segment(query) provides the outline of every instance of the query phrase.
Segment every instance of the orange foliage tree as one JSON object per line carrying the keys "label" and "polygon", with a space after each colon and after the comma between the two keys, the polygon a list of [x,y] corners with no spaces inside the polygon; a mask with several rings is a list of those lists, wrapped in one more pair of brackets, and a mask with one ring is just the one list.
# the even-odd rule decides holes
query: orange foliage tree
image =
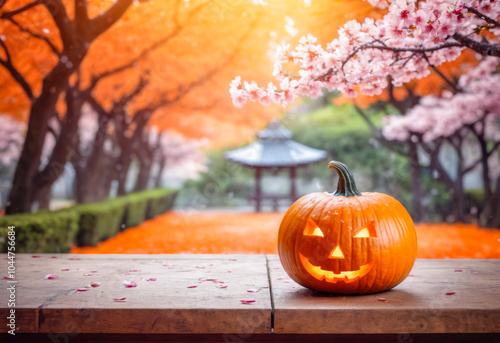
{"label": "orange foliage tree", "polygon": [[[0,0],[0,78],[3,96],[0,100],[0,112],[28,122],[26,139],[17,165],[6,213],[29,212],[35,203],[46,207],[52,184],[59,178],[68,162],[73,161],[81,189],[97,188],[96,177],[109,166],[116,166],[117,171],[107,178],[119,180],[121,194],[125,191],[124,185],[131,159],[136,158],[145,168],[135,189],[143,188],[151,165],[149,149],[143,143],[150,127],[155,126],[161,131],[169,128],[192,138],[211,137],[219,144],[224,144],[246,135],[263,126],[277,110],[249,107],[243,114],[231,106],[227,94],[227,86],[235,70],[261,82],[265,81],[265,74],[271,63],[268,57],[269,42],[279,40],[285,33],[285,17],[298,8],[306,8],[303,1],[270,1],[266,7],[255,1],[146,1],[118,0],[111,5],[102,1],[68,0]],[[82,111],[87,106],[92,108],[99,118],[99,129],[93,140],[90,153],[81,152],[79,130]],[[54,136],[55,144],[46,161],[42,161],[42,151],[47,134]],[[114,155],[103,153],[105,142],[112,142]],[[81,201],[93,200],[82,195]]]}

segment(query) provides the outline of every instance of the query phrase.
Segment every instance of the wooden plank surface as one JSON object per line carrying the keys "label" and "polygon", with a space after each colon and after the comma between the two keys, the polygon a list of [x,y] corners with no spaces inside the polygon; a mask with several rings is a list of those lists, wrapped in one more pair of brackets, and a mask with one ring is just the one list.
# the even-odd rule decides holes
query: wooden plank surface
{"label": "wooden plank surface", "polygon": [[[403,334],[422,333],[500,333],[500,260],[417,260],[411,275],[401,284],[389,291],[377,294],[358,296],[338,296],[321,294],[302,287],[291,280],[281,266],[277,256],[268,256],[274,306],[274,332],[280,334],[300,333],[329,334],[379,334],[396,333]],[[450,296],[445,293],[455,293]],[[386,298],[380,302],[379,298]]]}
{"label": "wooden plank surface", "polygon": [[[16,258],[18,287],[16,307],[29,310],[40,318],[25,319],[34,325],[27,329],[19,328],[18,332],[36,332],[38,322],[38,333],[75,332],[92,333],[269,333],[271,329],[271,304],[265,255],[65,255],[42,255],[38,258],[19,253]],[[0,295],[0,311],[6,310],[7,295],[3,286]],[[136,287],[126,288],[123,281],[133,281],[137,283]],[[46,274],[55,274],[60,277],[55,280],[44,280]],[[87,287],[91,281],[102,283],[98,288]],[[243,304],[240,300],[255,300],[254,304]],[[86,292],[77,292],[76,288],[87,288]],[[127,298],[122,302],[113,300]],[[5,333],[5,325],[0,329]],[[6,272],[2,265],[1,273]],[[156,281],[146,281],[152,278]],[[256,290],[251,293],[246,290]]]}

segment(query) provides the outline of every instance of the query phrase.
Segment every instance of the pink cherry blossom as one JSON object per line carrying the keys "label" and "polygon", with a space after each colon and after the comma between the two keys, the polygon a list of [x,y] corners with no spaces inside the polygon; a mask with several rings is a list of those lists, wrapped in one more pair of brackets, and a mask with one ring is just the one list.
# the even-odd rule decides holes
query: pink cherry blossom
{"label": "pink cherry blossom", "polygon": [[[338,90],[348,97],[356,97],[358,86],[362,93],[369,95],[378,95],[387,84],[386,80],[390,75],[394,86],[400,86],[413,80],[422,78],[430,74],[430,66],[435,67],[457,58],[465,48],[464,44],[454,36],[459,35],[479,42],[482,38],[476,34],[476,28],[489,24],[472,11],[482,11],[492,18],[498,18],[500,14],[500,2],[460,0],[428,0],[424,1],[402,0],[388,0],[389,12],[380,20],[367,19],[362,23],[351,20],[339,29],[339,37],[322,47],[312,35],[303,36],[295,48],[285,45],[278,49],[274,63],[273,73],[278,85],[271,84],[266,87],[260,87],[254,82],[243,81],[238,76],[230,83],[230,93],[235,106],[242,107],[249,101],[256,101],[268,106],[271,102],[286,106],[298,97],[303,96],[314,98],[320,96],[323,88],[330,91]],[[489,44],[499,44],[500,29],[493,27],[488,30],[495,35],[488,37]],[[299,66],[298,72],[292,72],[285,69],[288,62]],[[369,0],[372,5],[380,5],[383,1]]]}

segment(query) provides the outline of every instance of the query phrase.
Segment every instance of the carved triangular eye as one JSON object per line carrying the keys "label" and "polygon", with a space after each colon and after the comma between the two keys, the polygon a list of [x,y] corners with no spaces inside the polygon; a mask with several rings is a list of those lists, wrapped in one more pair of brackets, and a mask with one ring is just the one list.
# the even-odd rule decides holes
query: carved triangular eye
{"label": "carved triangular eye", "polygon": [[374,225],[374,222],[372,221],[367,225],[359,230],[354,236],[354,238],[364,238],[377,237]]}
{"label": "carved triangular eye", "polygon": [[324,235],[322,231],[318,226],[312,219],[308,219],[308,221],[304,230],[304,235],[309,236],[324,237]]}

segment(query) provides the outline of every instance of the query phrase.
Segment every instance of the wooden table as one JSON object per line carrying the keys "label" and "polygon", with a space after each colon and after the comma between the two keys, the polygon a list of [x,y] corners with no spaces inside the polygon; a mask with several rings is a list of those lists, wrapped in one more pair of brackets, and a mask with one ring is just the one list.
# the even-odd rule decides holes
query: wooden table
{"label": "wooden table", "polygon": [[[8,294],[8,280],[3,280],[4,285],[0,289],[0,330],[2,337],[15,341],[22,337],[32,341],[74,342],[91,341],[161,341],[166,338],[182,341],[193,340],[234,342],[249,341],[294,341],[306,338],[310,341],[336,337],[344,341],[381,340],[405,342],[445,338],[449,340],[480,339],[484,341],[500,341],[500,260],[417,260],[411,276],[393,290],[378,294],[359,296],[337,296],[321,294],[301,287],[288,278],[276,255],[82,255],[18,254],[16,260],[16,337],[7,334]],[[0,267],[0,276],[7,276],[7,261],[4,253]],[[46,274],[56,274],[59,278],[50,280],[43,279]],[[135,281],[136,287],[125,287],[124,281]],[[98,287],[88,287],[91,281],[102,283]],[[87,289],[79,293],[78,288]]]}

